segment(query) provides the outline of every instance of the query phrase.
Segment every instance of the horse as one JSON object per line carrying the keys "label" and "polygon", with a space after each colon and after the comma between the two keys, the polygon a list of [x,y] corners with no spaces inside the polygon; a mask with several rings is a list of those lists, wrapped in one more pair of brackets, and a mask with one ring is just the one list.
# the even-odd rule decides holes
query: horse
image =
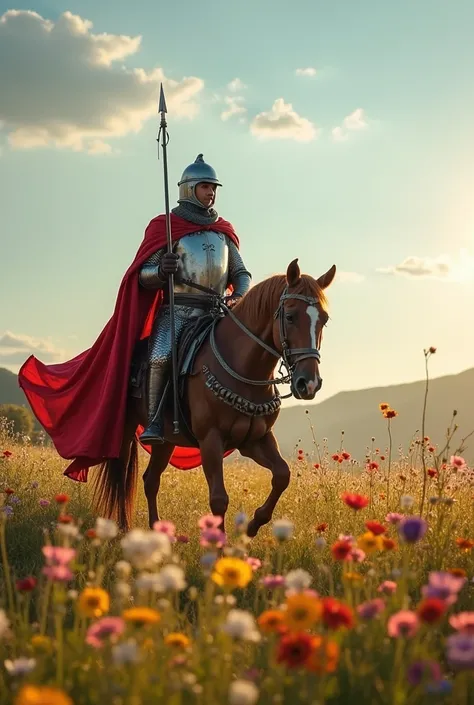
{"label": "horse", "polygon": [[[333,281],[336,271],[335,264],[317,280],[301,272],[296,258],[288,265],[286,273],[272,276],[254,285],[235,305],[216,320],[196,353],[190,373],[186,375],[180,398],[181,409],[186,405],[188,426],[192,433],[174,432],[172,403],[165,406],[165,443],[151,446],[150,458],[143,477],[150,529],[159,519],[157,501],[161,477],[169,462],[175,446],[199,448],[204,473],[209,489],[209,503],[212,514],[221,518],[220,528],[225,531],[225,516],[230,502],[224,481],[224,456],[235,449],[272,473],[271,490],[265,502],[257,508],[247,526],[247,536],[254,537],[262,526],[271,521],[275,507],[290,481],[290,469],[280,452],[273,428],[280,411],[281,398],[275,385],[280,382],[290,383],[291,394],[301,400],[312,400],[322,385],[319,369],[322,334],[329,317],[325,290]],[[137,428],[147,423],[145,395],[135,399],[129,392],[120,456],[100,464],[95,483],[94,502],[99,515],[117,519],[121,530],[126,531],[131,527],[138,475]],[[271,378],[279,358],[288,371],[285,377]]]}

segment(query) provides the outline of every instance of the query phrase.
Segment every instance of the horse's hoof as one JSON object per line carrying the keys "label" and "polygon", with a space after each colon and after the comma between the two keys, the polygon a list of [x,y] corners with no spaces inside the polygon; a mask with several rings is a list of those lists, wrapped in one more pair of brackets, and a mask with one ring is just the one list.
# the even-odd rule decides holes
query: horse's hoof
{"label": "horse's hoof", "polygon": [[254,538],[257,534],[260,527],[258,525],[253,518],[248,524],[247,528],[246,533],[249,538]]}

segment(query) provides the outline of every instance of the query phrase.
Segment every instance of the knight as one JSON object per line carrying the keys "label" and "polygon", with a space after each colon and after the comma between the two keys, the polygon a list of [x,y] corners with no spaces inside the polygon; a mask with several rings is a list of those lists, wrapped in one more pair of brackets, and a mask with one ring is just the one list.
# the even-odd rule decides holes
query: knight
{"label": "knight", "polygon": [[[145,446],[164,442],[164,404],[159,405],[171,370],[172,346],[177,344],[184,329],[210,308],[209,289],[223,298],[227,289],[232,288],[232,294],[226,300],[227,305],[231,306],[248,291],[251,283],[251,274],[245,267],[230,224],[219,217],[215,207],[217,188],[222,186],[213,168],[199,154],[195,161],[186,167],[178,184],[179,190],[178,206],[171,210],[173,214],[189,224],[188,232],[174,242],[172,251],[168,252],[166,247],[158,248],[143,264],[139,272],[139,285],[148,290],[163,290],[163,300],[154,318],[148,345],[147,389],[148,425],[139,438]],[[170,273],[174,275],[174,290],[175,340],[171,336],[170,313],[168,281]]]}

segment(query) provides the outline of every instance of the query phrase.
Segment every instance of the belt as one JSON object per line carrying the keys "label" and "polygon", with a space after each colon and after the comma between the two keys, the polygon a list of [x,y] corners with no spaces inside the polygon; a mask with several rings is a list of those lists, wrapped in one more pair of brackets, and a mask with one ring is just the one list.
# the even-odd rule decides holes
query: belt
{"label": "belt", "polygon": [[[176,305],[181,305],[196,308],[211,309],[215,304],[215,297],[210,295],[204,294],[199,295],[195,294],[175,293],[174,296],[174,301]],[[169,293],[164,291],[163,304],[165,305],[169,305]]]}

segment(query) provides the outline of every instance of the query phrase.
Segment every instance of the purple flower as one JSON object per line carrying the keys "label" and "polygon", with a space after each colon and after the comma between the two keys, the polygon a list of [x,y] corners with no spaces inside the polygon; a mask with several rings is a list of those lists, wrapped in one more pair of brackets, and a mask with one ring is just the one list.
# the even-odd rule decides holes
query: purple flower
{"label": "purple flower", "polygon": [[16,496],[11,496],[10,499],[11,504],[19,504],[21,500],[20,499],[20,498]]}
{"label": "purple flower", "polygon": [[422,594],[428,598],[437,598],[445,601],[447,605],[451,605],[455,603],[457,599],[458,593],[466,582],[466,578],[454,576],[448,572],[434,571],[429,574],[428,585],[422,587]]}
{"label": "purple flower", "polygon": [[439,665],[436,661],[428,660],[419,660],[421,661],[416,661],[408,668],[407,675],[407,679],[410,684],[414,686],[420,685],[423,681],[436,682],[441,680],[441,669]]}
{"label": "purple flower", "polygon": [[370,620],[378,616],[385,608],[385,604],[383,599],[379,598],[376,598],[369,601],[364,602],[357,607],[357,613],[361,619]]}
{"label": "purple flower", "polygon": [[447,650],[446,651],[446,657],[448,662],[451,667],[459,669],[470,669],[474,668],[474,635],[462,633],[457,633],[450,636],[446,641]]}
{"label": "purple flower", "polygon": [[6,516],[11,516],[13,513],[13,509],[10,505],[6,505],[2,507],[1,510]]}
{"label": "purple flower", "polygon": [[407,516],[399,522],[398,529],[400,537],[407,543],[414,543],[420,540],[426,533],[428,526],[426,521],[420,517],[412,516]]}
{"label": "purple flower", "polygon": [[275,589],[280,587],[285,584],[285,580],[284,576],[280,575],[267,575],[262,579],[261,583],[265,588],[270,589]]}
{"label": "purple flower", "polygon": [[449,694],[452,690],[452,683],[446,679],[439,679],[441,680],[428,683],[425,687],[425,691],[430,694],[438,694],[442,695]]}
{"label": "purple flower", "polygon": [[39,501],[39,505],[44,508],[50,505],[50,501],[46,499],[40,499]]}
{"label": "purple flower", "polygon": [[215,546],[219,548],[226,544],[226,534],[217,528],[206,529],[201,531],[200,546],[206,547]]}

